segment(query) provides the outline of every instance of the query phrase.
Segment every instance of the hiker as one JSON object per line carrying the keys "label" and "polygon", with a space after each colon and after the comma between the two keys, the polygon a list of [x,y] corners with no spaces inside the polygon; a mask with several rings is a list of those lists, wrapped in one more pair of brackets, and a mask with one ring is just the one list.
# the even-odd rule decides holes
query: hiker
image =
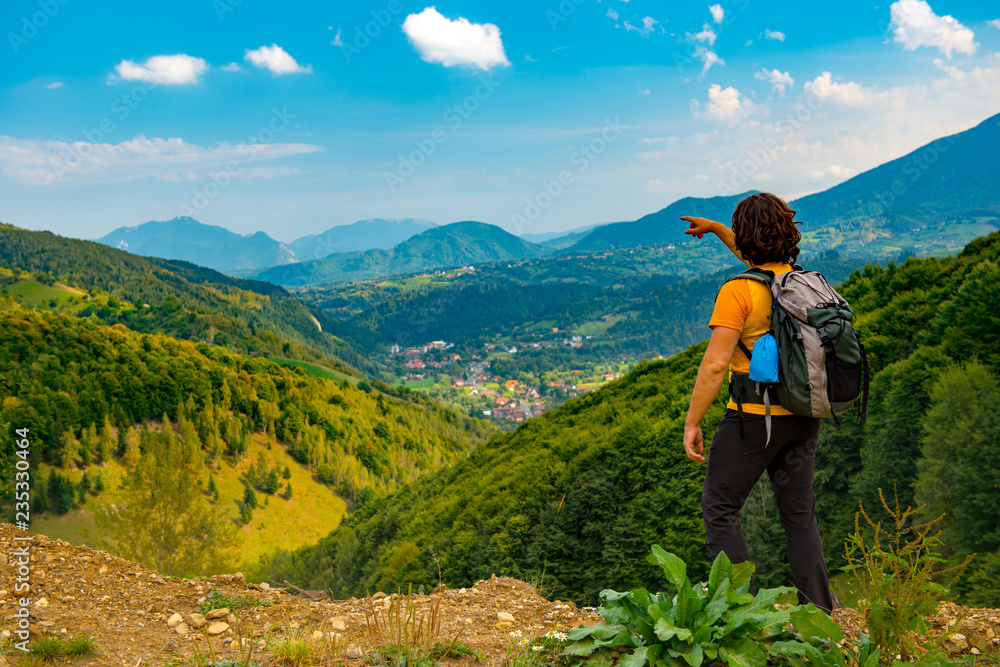
{"label": "hiker", "polygon": [[[750,560],[740,523],[740,510],[757,481],[767,470],[785,533],[789,564],[800,603],[811,602],[829,614],[833,606],[822,543],[816,518],[813,488],[814,464],[821,422],[819,417],[797,415],[770,400],[769,408],[747,391],[738,405],[732,398],[710,445],[702,502],[708,552],[713,560],[722,551],[734,563]],[[728,370],[732,395],[733,375],[749,375],[754,343],[771,329],[772,295],[769,285],[755,280],[730,280],[721,287],[709,324],[712,334],[697,375],[684,430],[684,446],[688,457],[697,462],[706,462],[701,422],[720,391]],[[793,269],[800,238],[793,212],[780,197],[760,191],[738,202],[732,217],[732,229],[716,221],[690,216],[680,218],[691,224],[686,233],[701,239],[707,233],[716,234],[737,257],[750,267],[772,272],[775,279]]]}

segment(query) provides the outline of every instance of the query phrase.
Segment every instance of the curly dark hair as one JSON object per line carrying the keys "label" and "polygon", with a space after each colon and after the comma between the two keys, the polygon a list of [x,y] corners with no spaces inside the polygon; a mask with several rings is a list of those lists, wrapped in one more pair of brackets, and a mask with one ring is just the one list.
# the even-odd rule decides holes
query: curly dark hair
{"label": "curly dark hair", "polygon": [[795,212],[780,198],[770,193],[758,192],[745,198],[737,204],[732,217],[732,228],[737,248],[745,259],[756,265],[776,262],[793,264],[799,253],[798,244],[801,237],[796,225],[801,223],[794,220]]}

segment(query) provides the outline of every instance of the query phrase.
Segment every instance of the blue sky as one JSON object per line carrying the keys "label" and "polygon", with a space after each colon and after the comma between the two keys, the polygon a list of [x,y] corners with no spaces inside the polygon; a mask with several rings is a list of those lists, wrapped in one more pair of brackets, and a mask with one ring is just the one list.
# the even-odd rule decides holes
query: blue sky
{"label": "blue sky", "polygon": [[245,234],[263,230],[282,242],[368,217],[422,217],[441,224],[470,218],[496,224],[518,233],[539,233],[640,217],[685,196],[713,196],[757,188],[793,197],[829,187],[942,135],[963,130],[1000,111],[1000,9],[995,2],[916,0],[816,3],[752,0],[674,3],[646,0],[561,0],[499,3],[462,1],[272,2],[261,0],[178,0],[168,3],[66,0],[7,0],[0,10],[0,221],[82,238],[97,238],[117,227],[186,215]]}

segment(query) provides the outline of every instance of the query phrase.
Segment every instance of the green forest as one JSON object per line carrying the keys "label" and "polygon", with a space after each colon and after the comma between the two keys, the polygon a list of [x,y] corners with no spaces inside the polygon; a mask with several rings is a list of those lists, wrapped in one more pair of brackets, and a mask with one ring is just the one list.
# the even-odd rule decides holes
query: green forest
{"label": "green forest", "polygon": [[[350,503],[372,490],[390,491],[428,471],[465,456],[470,447],[484,440],[490,428],[479,422],[427,404],[415,404],[363,386],[321,379],[263,358],[234,354],[221,346],[183,341],[159,334],[138,334],[121,325],[105,326],[86,318],[21,307],[10,296],[0,298],[0,377],[4,378],[0,423],[10,429],[28,429],[36,475],[35,510],[65,513],[112,482],[102,473],[111,463],[125,467],[127,475],[115,492],[146,488],[139,480],[166,474],[187,480],[172,493],[159,496],[159,506],[175,513],[182,499],[197,517],[219,498],[211,492],[223,461],[245,461],[255,439],[283,448],[321,484],[327,484]],[[248,491],[239,508],[218,509],[237,526],[248,521],[256,504],[252,494],[292,494],[288,472],[251,461],[241,479]],[[69,472],[84,471],[78,485],[68,483]],[[37,476],[38,464],[45,464],[53,472]],[[13,454],[9,450],[3,461],[6,468],[13,466]],[[192,574],[202,571],[193,565],[177,573]],[[191,492],[198,484],[207,491],[205,497]]]}
{"label": "green forest", "polygon": [[17,293],[17,283],[24,278],[51,285],[55,282],[83,291],[63,308],[108,325],[119,324],[144,333],[161,333],[185,340],[215,342],[249,356],[278,356],[321,361],[351,374],[351,367],[363,370],[369,365],[366,358],[329,332],[333,324],[320,312],[314,313],[280,287],[260,281],[237,279],[184,261],[142,257],[96,243],[0,224],[0,266],[6,269],[0,291]]}
{"label": "green forest", "polygon": [[[663,588],[662,574],[643,559],[654,542],[692,563],[706,567],[699,499],[704,468],[688,462],[681,448],[682,426],[703,343],[666,360],[645,363],[600,391],[578,398],[478,447],[469,457],[388,494],[370,493],[342,526],[314,547],[284,554],[267,564],[273,577],[347,596],[413,584],[436,585],[440,577],[451,586],[467,585],[496,571],[536,582],[551,596],[593,604],[599,591],[607,586]],[[994,233],[970,243],[956,258],[918,259],[855,271],[839,289],[852,305],[869,355],[872,377],[868,424],[861,426],[850,412],[839,426],[825,422],[817,460],[817,510],[831,571],[844,565],[844,539],[852,532],[859,499],[877,517],[879,489],[902,504],[926,504],[925,519],[946,512],[941,554],[948,559],[978,553],[957,590],[968,603],[1000,605],[1000,506],[995,501],[1000,479],[1000,413],[995,408],[1000,392],[1000,318],[994,306],[1000,302],[1000,234]],[[785,583],[784,539],[767,491],[744,508],[746,534],[763,584]],[[706,421],[708,438],[724,409],[721,395]]]}

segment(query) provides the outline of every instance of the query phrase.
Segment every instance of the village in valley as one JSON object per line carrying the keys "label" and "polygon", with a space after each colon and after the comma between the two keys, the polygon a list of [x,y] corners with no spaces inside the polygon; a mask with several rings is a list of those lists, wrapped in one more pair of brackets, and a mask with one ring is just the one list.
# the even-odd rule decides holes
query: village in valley
{"label": "village in valley", "polygon": [[524,342],[496,335],[497,342],[487,342],[480,349],[458,351],[454,343],[439,340],[404,349],[395,343],[389,347],[388,365],[396,369],[400,385],[422,390],[470,415],[489,420],[501,427],[514,426],[621,376],[631,367],[627,364],[613,367],[586,362],[580,368],[542,373],[507,372],[507,365],[502,362],[522,352],[550,349],[557,345],[578,349],[583,347],[592,336],[574,335],[557,338],[558,328],[552,328],[553,339]]}

